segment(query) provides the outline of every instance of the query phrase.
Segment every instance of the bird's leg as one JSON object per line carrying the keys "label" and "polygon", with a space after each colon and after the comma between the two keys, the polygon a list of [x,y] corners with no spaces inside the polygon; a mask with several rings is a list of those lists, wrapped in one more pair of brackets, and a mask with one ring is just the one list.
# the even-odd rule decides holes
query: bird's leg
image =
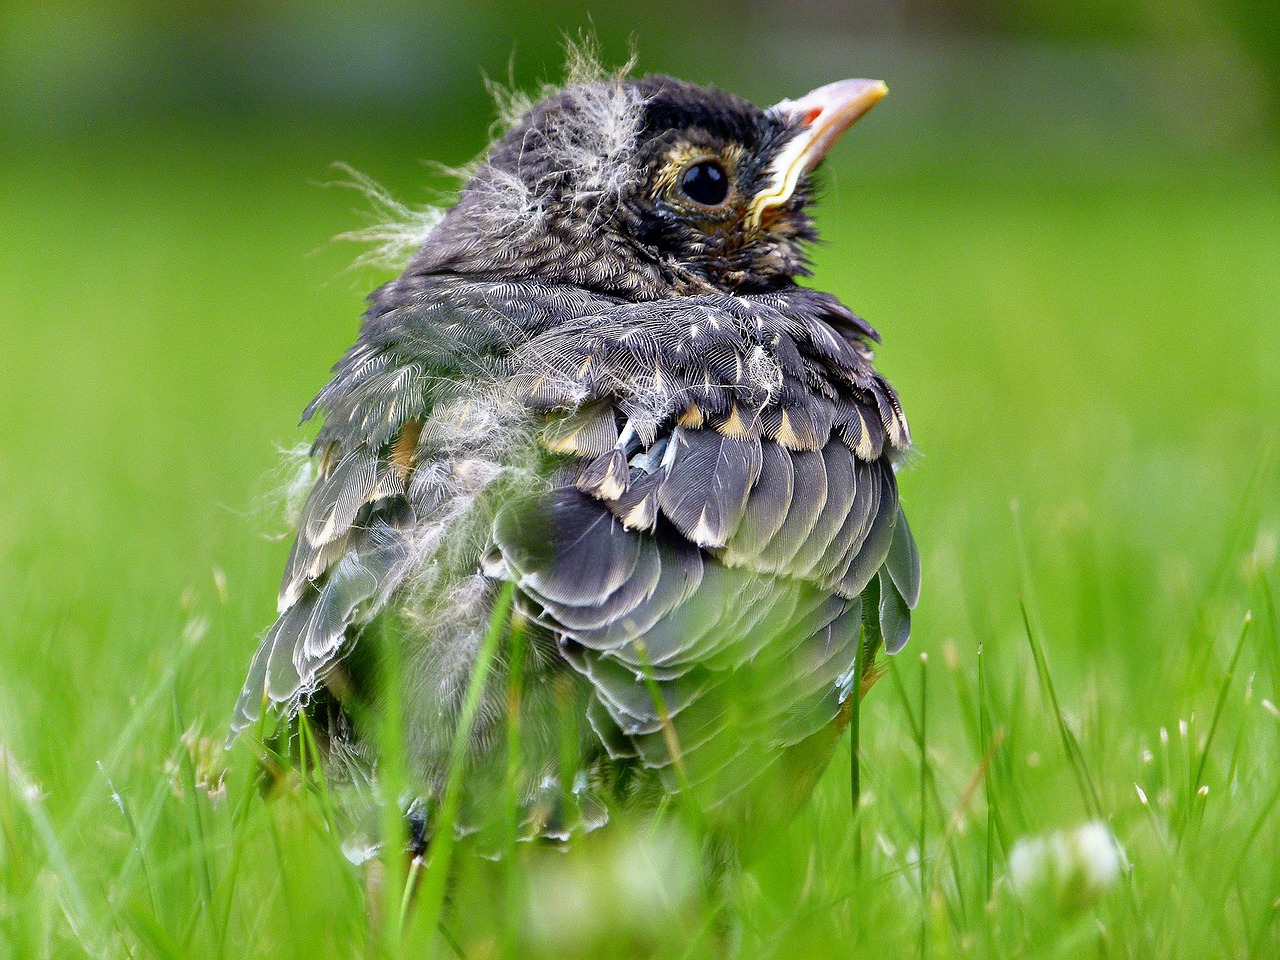
{"label": "bird's leg", "polygon": [[416,900],[416,896],[422,880],[427,854],[430,844],[430,834],[425,803],[415,799],[404,815],[408,826],[408,841],[406,849],[408,860],[405,887],[402,898],[402,923],[407,921]]}
{"label": "bird's leg", "polygon": [[[410,917],[423,876],[430,839],[425,806],[420,801],[414,801],[404,815],[408,840],[405,847],[405,885],[398,900],[400,905],[399,925],[402,929]],[[381,857],[373,856],[363,866],[366,912],[371,934],[375,942],[380,942],[386,935],[388,918],[387,913],[386,867]]]}

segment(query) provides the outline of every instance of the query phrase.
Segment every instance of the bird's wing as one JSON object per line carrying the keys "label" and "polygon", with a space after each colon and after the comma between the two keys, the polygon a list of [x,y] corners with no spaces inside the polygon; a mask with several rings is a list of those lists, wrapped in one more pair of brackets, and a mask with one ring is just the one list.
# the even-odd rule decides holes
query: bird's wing
{"label": "bird's wing", "polygon": [[[919,560],[899,504],[892,462],[909,444],[906,423],[892,389],[873,369],[863,339],[870,331],[831,298],[796,290],[789,299],[703,297],[624,306],[549,329],[518,350],[516,379],[525,402],[549,417],[542,443],[572,463],[553,493],[510,504],[495,524],[495,542],[533,617],[563,636],[565,653],[596,688],[592,723],[612,753],[637,755],[672,779],[748,779],[740,746],[746,730],[771,743],[797,743],[834,719],[852,683],[860,620],[869,617],[893,653],[905,643],[919,589]],[[722,735],[734,715],[738,729]],[[876,606],[863,611],[864,592]]]}
{"label": "bird's wing", "polygon": [[506,404],[498,388],[512,347],[566,316],[607,306],[601,299],[573,288],[466,282],[450,277],[403,277],[374,294],[359,340],[336,365],[333,377],[304,415],[324,409],[326,416],[313,448],[318,477],[300,514],[296,539],[286,565],[279,596],[279,617],[260,644],[235,710],[232,735],[259,720],[264,705],[294,711],[349,649],[359,632],[377,613],[472,499],[500,470],[505,415],[526,415],[516,403]]}
{"label": "bird's wing", "polygon": [[702,297],[625,305],[575,288],[470,281],[447,277],[408,277],[377,293],[360,336],[312,407],[328,414],[315,444],[319,477],[303,510],[280,593],[280,615],[254,658],[232,725],[236,731],[257,721],[265,704],[294,710],[350,648],[360,633],[488,484],[522,455],[521,438],[541,414],[538,439],[552,461],[552,483],[511,502],[493,525],[494,543],[526,609],[564,639],[563,649],[594,689],[593,725],[611,752],[637,754],[675,778],[726,768],[712,733],[723,728],[726,678],[763,677],[768,685],[734,693],[733,702],[773,739],[794,742],[832,719],[850,685],[864,587],[874,580],[880,586],[875,616],[892,651],[905,641],[918,587],[918,561],[898,505],[890,459],[907,445],[906,425],[891,389],[872,369],[862,339],[870,332],[832,299],[802,291],[766,298]]}

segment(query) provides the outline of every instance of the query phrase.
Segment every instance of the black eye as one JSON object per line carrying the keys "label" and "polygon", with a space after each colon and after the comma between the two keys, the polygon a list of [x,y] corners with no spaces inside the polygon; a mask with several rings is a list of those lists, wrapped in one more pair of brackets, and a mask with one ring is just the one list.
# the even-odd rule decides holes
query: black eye
{"label": "black eye", "polygon": [[702,205],[715,206],[723,202],[728,195],[729,187],[728,175],[721,164],[715,161],[706,160],[693,165],[684,172],[680,184],[682,190],[689,198]]}

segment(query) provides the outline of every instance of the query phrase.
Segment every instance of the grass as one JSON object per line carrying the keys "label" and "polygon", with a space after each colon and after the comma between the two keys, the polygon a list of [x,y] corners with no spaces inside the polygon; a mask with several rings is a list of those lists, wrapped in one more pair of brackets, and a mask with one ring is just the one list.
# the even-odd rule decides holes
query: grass
{"label": "grass", "polygon": [[[428,900],[391,936],[401,892],[386,889],[383,929],[370,928],[362,884],[330,826],[334,797],[290,774],[265,802],[250,749],[220,750],[226,723],[255,639],[269,621],[286,548],[272,472],[298,413],[353,335],[361,295],[379,278],[341,270],[353,253],[326,240],[353,225],[350,196],[314,188],[334,158],[380,173],[404,160],[338,142],[208,137],[185,131],[4,159],[0,217],[14,237],[1,261],[0,472],[0,957],[705,956],[727,934],[733,956],[1126,957],[1267,957],[1280,953],[1280,626],[1275,615],[1280,489],[1275,413],[1280,407],[1280,208],[1274,164],[1228,157],[1095,175],[1087,170],[884,162],[851,153],[829,192],[816,282],[842,295],[885,333],[882,363],[903,394],[922,454],[902,485],[924,562],[925,591],[911,644],[860,706],[860,778],[842,748],[798,817],[773,826],[743,875],[709,887],[697,871],[698,828],[676,814],[656,825],[619,823],[560,856],[527,848],[497,866],[456,849],[451,887],[427,870]],[[1009,855],[1019,840],[1097,820],[1108,823],[1129,866],[1108,892],[1049,884],[1042,897],[1018,899],[1009,882]]]}

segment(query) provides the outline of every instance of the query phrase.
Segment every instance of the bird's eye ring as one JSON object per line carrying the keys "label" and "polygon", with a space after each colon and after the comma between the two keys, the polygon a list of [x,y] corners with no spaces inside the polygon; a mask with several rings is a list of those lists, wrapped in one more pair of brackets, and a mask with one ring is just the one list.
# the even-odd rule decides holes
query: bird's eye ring
{"label": "bird's eye ring", "polygon": [[730,183],[728,175],[723,165],[717,160],[702,160],[686,168],[680,179],[680,188],[686,197],[701,205],[712,207],[720,205],[728,197]]}

